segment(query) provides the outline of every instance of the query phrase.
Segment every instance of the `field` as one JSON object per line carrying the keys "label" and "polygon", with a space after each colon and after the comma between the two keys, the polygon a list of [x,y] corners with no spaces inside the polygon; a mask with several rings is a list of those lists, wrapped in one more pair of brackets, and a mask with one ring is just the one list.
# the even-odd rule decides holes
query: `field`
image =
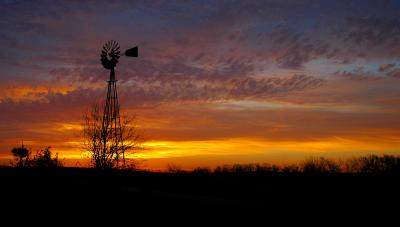
{"label": "field", "polygon": [[168,213],[178,215],[188,214],[195,215],[201,214],[205,217],[216,216],[221,217],[222,214],[241,214],[262,213],[270,215],[276,213],[294,214],[303,212],[315,215],[321,215],[334,214],[338,211],[342,215],[350,215],[356,211],[365,214],[384,211],[399,212],[395,205],[399,204],[399,174],[350,174],[346,173],[326,174],[282,173],[168,173],[115,170],[109,171],[98,171],[94,169],[74,168],[42,169],[1,167],[0,171],[1,193],[4,197],[2,203],[14,211],[21,207],[25,210],[35,211],[37,207],[43,207],[47,214],[55,212],[63,217],[63,213],[57,212],[68,207],[74,207],[69,211],[77,215],[92,213],[111,215],[126,215],[141,216],[138,214],[164,214]]}

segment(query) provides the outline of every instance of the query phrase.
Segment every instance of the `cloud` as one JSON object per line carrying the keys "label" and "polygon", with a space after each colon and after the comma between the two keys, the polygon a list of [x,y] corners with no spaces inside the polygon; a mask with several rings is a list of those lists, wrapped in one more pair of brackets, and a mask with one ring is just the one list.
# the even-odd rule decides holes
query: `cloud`
{"label": "cloud", "polygon": [[379,72],[385,72],[394,67],[396,64],[388,63],[390,64],[384,64],[379,67]]}
{"label": "cloud", "polygon": [[347,22],[350,27],[350,31],[344,40],[349,41],[357,45],[361,45],[366,44],[366,46],[371,47],[383,46],[384,47],[391,45],[397,46],[400,39],[400,21],[396,18],[374,17],[370,16],[365,18],[355,17],[348,17]]}
{"label": "cloud", "polygon": [[333,74],[336,76],[338,76],[349,80],[360,81],[374,81],[378,80],[383,79],[383,77],[378,75],[375,74],[377,73],[367,71],[363,68],[365,67],[358,67],[351,71],[345,71],[347,70],[342,71],[338,71]]}
{"label": "cloud", "polygon": [[[96,5],[62,1],[58,3],[47,2],[46,7],[37,8],[35,2],[3,3],[2,18],[4,22],[3,33],[0,32],[0,45],[13,45],[14,51],[6,49],[7,55],[33,60],[41,66],[51,64],[62,67],[93,65],[98,63],[98,49],[105,40],[117,37],[125,49],[131,43],[141,45],[141,58],[154,62],[165,61],[162,70],[179,71],[175,68],[168,69],[165,67],[184,67],[194,64],[216,68],[225,65],[232,73],[238,70],[255,71],[254,64],[261,65],[266,63],[293,70],[304,69],[304,65],[311,61],[321,59],[330,59],[349,64],[353,59],[368,58],[363,48],[368,47],[373,43],[378,48],[367,55],[394,56],[398,52],[398,28],[394,14],[396,7],[386,3],[368,3],[358,4],[360,11],[367,11],[373,4],[378,16],[385,13],[385,17],[373,17],[353,12],[351,3],[323,3],[312,1],[293,2],[271,1],[261,2],[249,1],[232,4],[225,2],[199,4],[195,2],[178,3],[174,2],[149,3],[145,1],[132,3],[99,1]],[[115,14],[106,14],[110,8],[121,13]],[[248,59],[252,64],[246,63],[241,59]],[[230,59],[234,59],[235,64],[229,63]],[[106,33],[103,27],[109,27]]]}
{"label": "cloud", "polygon": [[[190,78],[184,79],[166,80],[162,78],[155,77],[151,78],[138,78],[134,81],[129,80],[119,82],[118,87],[119,95],[123,104],[125,109],[140,109],[149,106],[156,106],[160,104],[169,105],[176,103],[215,103],[223,101],[236,100],[263,100],[279,96],[285,96],[290,94],[307,90],[317,88],[323,85],[323,81],[310,76],[302,75],[294,75],[283,78],[283,77],[254,78],[248,77],[240,78],[208,80],[194,80]],[[15,86],[6,89],[6,96],[1,97],[0,108],[2,112],[2,121],[9,122],[17,121],[52,122],[67,121],[80,118],[83,112],[89,108],[93,103],[101,101],[105,98],[106,86],[104,82],[102,87],[96,88],[72,87],[65,87],[53,85],[46,87]]]}
{"label": "cloud", "polygon": [[387,73],[390,77],[396,78],[400,79],[400,70],[399,68],[395,68],[397,69],[394,69],[391,71]]}
{"label": "cloud", "polygon": [[[381,138],[390,139],[391,132],[400,131],[396,125],[399,121],[398,117],[399,109],[395,112],[375,111],[362,111],[356,106],[343,106],[349,111],[338,111],[326,103],[326,110],[317,105],[302,104],[295,107],[289,103],[281,102],[279,106],[274,107],[275,101],[263,101],[257,102],[260,106],[251,109],[254,102],[225,102],[223,106],[218,103],[193,103],[159,106],[141,112],[141,122],[147,129],[154,140],[204,140],[226,138],[238,138],[244,135],[249,138],[260,138],[273,141],[316,141],[336,137],[352,139],[372,138],[377,135],[373,132],[381,131]],[[170,117],[179,112],[179,117]],[[245,105],[241,109],[236,105]]]}
{"label": "cloud", "polygon": [[323,57],[327,55],[329,50],[329,45],[325,43],[313,40],[313,42],[297,42],[291,45],[282,56],[277,57],[277,62],[281,67],[291,69],[299,69],[303,67],[303,64],[315,59]]}
{"label": "cloud", "polygon": [[348,49],[347,54],[354,59],[373,59],[375,58],[388,59],[400,56],[400,47],[399,43],[400,39],[400,22],[397,17],[391,14],[391,10],[387,10],[384,15],[363,15],[365,16],[355,15],[347,16],[343,28],[335,30],[335,34],[343,44],[342,49]]}
{"label": "cloud", "polygon": [[20,85],[2,86],[1,87],[2,92],[0,96],[0,103],[9,102],[48,102],[48,97],[52,95],[57,94],[65,95],[71,91],[75,90],[75,88],[70,86],[54,85],[50,86],[50,85],[44,86],[46,85],[38,85],[34,86],[30,85],[24,85],[18,84]]}
{"label": "cloud", "polygon": [[278,77],[256,78],[249,77],[226,79],[216,79],[212,80],[187,78],[165,80],[164,78],[154,77],[135,81],[131,83],[127,80],[126,84],[121,84],[120,96],[126,100],[131,100],[131,104],[151,104],[177,102],[211,102],[227,100],[265,99],[278,95],[283,96],[295,92],[312,89],[323,85],[323,80],[304,75],[294,75],[287,77]]}

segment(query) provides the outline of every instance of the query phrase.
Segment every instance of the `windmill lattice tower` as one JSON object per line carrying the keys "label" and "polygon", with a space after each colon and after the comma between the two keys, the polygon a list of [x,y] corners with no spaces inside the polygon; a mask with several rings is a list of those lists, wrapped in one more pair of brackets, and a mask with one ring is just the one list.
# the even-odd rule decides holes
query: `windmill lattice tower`
{"label": "windmill lattice tower", "polygon": [[125,155],[123,143],[121,123],[119,109],[119,105],[117,89],[116,84],[117,80],[115,78],[115,67],[120,57],[119,44],[115,41],[108,41],[103,47],[101,54],[101,60],[102,64],[105,68],[110,70],[110,76],[108,82],[108,86],[106,99],[102,121],[102,130],[101,134],[103,142],[102,144],[103,146],[101,154],[103,161],[110,160],[112,161],[109,163],[103,163],[103,166],[108,166],[113,167],[115,159],[117,167],[119,167],[119,162],[122,155],[123,166],[125,166]]}
{"label": "windmill lattice tower", "polygon": [[[115,68],[121,55],[119,44],[115,41],[111,40],[104,45],[101,52],[101,62],[104,68],[110,70],[110,77],[108,81],[108,85],[107,94],[102,121],[102,126],[101,135],[103,148],[101,149],[102,161],[107,161],[110,163],[102,163],[101,166],[114,167],[114,161],[118,169],[119,163],[122,157],[123,167],[125,167],[125,151],[123,133],[123,129],[121,126],[120,108],[119,103],[115,75]],[[125,56],[132,57],[138,57],[138,46],[125,51]]]}

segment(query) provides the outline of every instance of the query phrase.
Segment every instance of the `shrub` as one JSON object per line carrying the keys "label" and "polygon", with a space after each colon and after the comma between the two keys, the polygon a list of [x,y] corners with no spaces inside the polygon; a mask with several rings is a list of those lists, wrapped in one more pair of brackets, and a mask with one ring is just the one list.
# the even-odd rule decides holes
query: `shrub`
{"label": "shrub", "polygon": [[341,170],[340,166],[337,162],[321,157],[317,158],[310,158],[305,161],[301,164],[301,167],[304,173],[337,173]]}
{"label": "shrub", "polygon": [[301,172],[301,167],[300,169],[299,165],[293,164],[285,166],[282,168],[282,172],[287,173],[297,173]]}
{"label": "shrub", "polygon": [[58,157],[58,153],[56,154],[54,158],[52,158],[52,153],[51,155],[50,147],[47,147],[37,153],[34,157],[31,163],[31,165],[35,167],[46,168],[51,168],[62,167],[63,165],[61,161],[59,161]]}
{"label": "shrub", "polygon": [[185,172],[184,169],[183,171],[181,167],[174,164],[168,164],[167,167],[167,171],[170,173],[183,173]]}
{"label": "shrub", "polygon": [[18,167],[22,167],[26,166],[29,160],[30,151],[23,145],[20,147],[16,147],[11,150],[12,153],[14,157],[15,157],[19,160],[18,161],[16,165]]}
{"label": "shrub", "polygon": [[194,174],[208,174],[212,171],[208,168],[206,167],[197,167],[193,169],[192,172]]}
{"label": "shrub", "polygon": [[358,173],[367,173],[396,172],[400,172],[400,157],[397,157],[390,155],[379,156],[375,155],[369,155],[371,156],[355,158],[351,159],[346,162],[347,171],[349,172]]}

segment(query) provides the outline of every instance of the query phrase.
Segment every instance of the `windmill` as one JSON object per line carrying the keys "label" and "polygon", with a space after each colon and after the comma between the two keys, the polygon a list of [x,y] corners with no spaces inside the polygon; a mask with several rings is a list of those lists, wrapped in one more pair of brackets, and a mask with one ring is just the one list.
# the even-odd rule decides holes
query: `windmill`
{"label": "windmill", "polygon": [[[125,151],[123,137],[123,131],[121,127],[121,122],[119,110],[120,109],[116,84],[117,80],[115,78],[115,68],[121,55],[120,46],[116,41],[112,40],[103,45],[100,56],[101,58],[101,63],[105,69],[110,70],[110,76],[108,81],[108,86],[106,99],[102,121],[101,137],[102,141],[101,158],[105,163],[100,164],[104,167],[113,167],[115,162],[118,169],[120,158],[122,158],[123,166],[125,166]],[[138,57],[138,48],[137,46],[125,51],[124,55],[130,57]]]}

